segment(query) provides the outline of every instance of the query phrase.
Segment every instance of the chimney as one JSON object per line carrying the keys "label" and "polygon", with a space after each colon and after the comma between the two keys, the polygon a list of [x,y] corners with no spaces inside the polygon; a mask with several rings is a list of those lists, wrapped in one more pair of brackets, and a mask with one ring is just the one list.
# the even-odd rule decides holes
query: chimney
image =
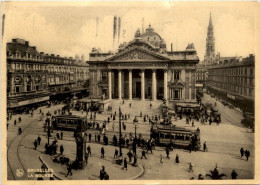
{"label": "chimney", "polygon": [[173,52],[173,43],[171,43],[171,52]]}

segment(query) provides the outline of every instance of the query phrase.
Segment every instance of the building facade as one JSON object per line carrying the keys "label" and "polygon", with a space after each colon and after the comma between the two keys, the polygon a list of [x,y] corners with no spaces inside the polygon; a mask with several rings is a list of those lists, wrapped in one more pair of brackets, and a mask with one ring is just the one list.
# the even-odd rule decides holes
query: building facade
{"label": "building facade", "polygon": [[213,92],[225,97],[229,100],[236,105],[241,107],[243,110],[253,112],[254,110],[255,86],[254,87],[255,81],[255,57],[251,54],[248,58],[244,58],[240,62],[238,57],[232,60],[228,60],[221,62],[218,64],[209,68],[208,69],[209,73],[208,74],[208,89]]}
{"label": "building facade", "polygon": [[28,41],[21,39],[12,39],[13,42],[7,43],[7,108],[15,108],[35,103],[49,100],[51,96],[68,92],[74,92],[82,90],[86,90],[86,81],[89,79],[88,66],[82,62],[76,62],[72,57],[68,58],[60,57],[59,55],[55,56],[54,54],[49,55],[37,51],[35,46],[30,46]]}
{"label": "building facade", "polygon": [[196,51],[192,43],[188,45],[185,51],[167,51],[165,42],[158,33],[154,32],[154,30],[150,25],[142,35],[138,29],[133,40],[128,43],[120,45],[117,53],[103,53],[99,52],[94,49],[90,54],[90,58],[88,62],[90,73],[90,95],[94,97],[101,97],[102,95],[110,99],[138,99],[143,100],[148,99],[150,100],[165,99],[169,102],[196,102],[196,91],[195,87],[196,79],[196,68],[195,66],[199,61]]}
{"label": "building facade", "polygon": [[196,67],[197,68],[196,71],[196,83],[198,84],[202,84],[204,88],[206,85],[208,75],[208,71],[206,67],[205,66],[201,64],[197,64]]}

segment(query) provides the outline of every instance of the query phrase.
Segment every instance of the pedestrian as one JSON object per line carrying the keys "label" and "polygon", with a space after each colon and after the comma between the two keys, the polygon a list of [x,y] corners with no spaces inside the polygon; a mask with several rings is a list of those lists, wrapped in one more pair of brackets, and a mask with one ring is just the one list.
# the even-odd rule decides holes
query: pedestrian
{"label": "pedestrian", "polygon": [[58,132],[56,134],[57,139],[60,139],[60,136]]}
{"label": "pedestrian", "polygon": [[160,156],[160,163],[163,163],[163,157],[161,153]]}
{"label": "pedestrian", "polygon": [[68,169],[67,175],[64,177],[66,177],[70,174],[72,177],[72,171],[71,173],[72,167],[70,162],[68,162],[67,167],[67,171]]}
{"label": "pedestrian", "polygon": [[39,137],[38,135],[37,142],[38,140],[38,145],[40,145],[41,139],[40,135]]}
{"label": "pedestrian", "polygon": [[236,179],[238,175],[235,171],[234,169],[231,174],[232,179]]}
{"label": "pedestrian", "polygon": [[114,132],[114,123],[113,121],[112,128]]}
{"label": "pedestrian", "polygon": [[119,158],[118,157],[118,151],[115,147],[114,158],[115,159]]}
{"label": "pedestrian", "polygon": [[204,179],[202,175],[203,174],[199,174],[198,176],[198,180],[203,180]]}
{"label": "pedestrian", "polygon": [[152,106],[152,105],[150,102],[150,110]]}
{"label": "pedestrian", "polygon": [[16,118],[14,121],[14,125],[16,125]]}
{"label": "pedestrian", "polygon": [[194,120],[192,120],[192,127],[195,127],[194,122]]}
{"label": "pedestrian", "polygon": [[247,161],[248,161],[250,154],[249,150],[247,150],[246,149],[245,154]]}
{"label": "pedestrian", "polygon": [[179,163],[179,157],[177,153],[176,155],[175,162],[178,163]]}
{"label": "pedestrian", "polygon": [[21,123],[22,119],[21,121],[21,117],[18,118],[19,123]]}
{"label": "pedestrian", "polygon": [[124,165],[123,169],[126,169],[127,171],[127,161],[125,156],[124,161]]}
{"label": "pedestrian", "polygon": [[104,154],[105,152],[104,147],[101,147],[101,158],[104,158]]}
{"label": "pedestrian", "polygon": [[240,150],[241,158],[244,156],[244,149],[242,147]]}
{"label": "pedestrian", "polygon": [[104,180],[104,177],[106,173],[105,171],[105,167],[103,165],[102,168],[100,171],[100,180]]}
{"label": "pedestrian", "polygon": [[140,117],[142,117],[142,112],[140,112]]}
{"label": "pedestrian", "polygon": [[89,142],[91,142],[91,137],[92,137],[91,133],[89,133]]}
{"label": "pedestrian", "polygon": [[90,157],[91,155],[91,149],[90,145],[88,145],[87,149],[87,153]]}
{"label": "pedestrian", "polygon": [[169,154],[169,147],[166,147],[166,156],[167,154],[166,158],[170,159]]}
{"label": "pedestrian", "polygon": [[205,151],[203,152],[208,151],[206,144],[206,140],[203,145],[203,151]]}
{"label": "pedestrian", "polygon": [[123,105],[125,103],[123,99]]}
{"label": "pedestrian", "polygon": [[61,130],[61,132],[60,136],[62,141],[63,138],[63,132]]}
{"label": "pedestrian", "polygon": [[133,155],[130,149],[128,153],[127,154],[127,155],[129,159],[129,162],[132,162],[132,159]]}
{"label": "pedestrian", "polygon": [[188,164],[188,172],[193,172],[193,165],[190,161]]}
{"label": "pedestrian", "polygon": [[129,107],[131,108],[131,103],[129,103]]}
{"label": "pedestrian", "polygon": [[36,139],[34,142],[34,150],[36,150],[38,142],[37,141]]}
{"label": "pedestrian", "polygon": [[60,145],[60,154],[63,155],[64,149],[63,145]]}
{"label": "pedestrian", "polygon": [[100,143],[100,137],[101,137],[99,133],[97,137],[98,139],[98,143]]}
{"label": "pedestrian", "polygon": [[95,133],[95,143],[97,140],[97,133]]}
{"label": "pedestrian", "polygon": [[85,153],[85,159],[87,165],[88,163],[88,157],[89,157],[88,153]]}
{"label": "pedestrian", "polygon": [[146,159],[147,159],[145,153],[146,153],[144,148],[143,147],[141,159],[144,157]]}

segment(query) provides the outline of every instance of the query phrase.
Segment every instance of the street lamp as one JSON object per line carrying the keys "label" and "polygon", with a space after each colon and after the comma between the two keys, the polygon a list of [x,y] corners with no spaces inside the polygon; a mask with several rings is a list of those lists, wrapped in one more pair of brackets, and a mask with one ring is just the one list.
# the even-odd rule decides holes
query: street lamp
{"label": "street lamp", "polygon": [[138,120],[136,116],[135,117],[133,121],[133,123],[135,127],[135,143],[137,139],[136,133],[136,129],[138,124]]}
{"label": "street lamp", "polygon": [[120,156],[122,156],[122,152],[121,141],[121,136],[122,138],[121,133],[121,109],[119,106],[119,152]]}
{"label": "street lamp", "polygon": [[48,139],[48,145],[49,145],[50,131],[50,123],[51,119],[51,115],[48,111],[47,115],[47,119],[46,122],[47,120],[48,131],[47,129]]}

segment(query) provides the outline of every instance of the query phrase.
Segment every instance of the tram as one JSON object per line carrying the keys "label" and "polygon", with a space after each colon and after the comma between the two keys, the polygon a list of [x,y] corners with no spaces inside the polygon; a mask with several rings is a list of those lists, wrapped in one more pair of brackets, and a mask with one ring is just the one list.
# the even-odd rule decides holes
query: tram
{"label": "tram", "polygon": [[80,123],[82,124],[83,130],[86,130],[87,128],[87,122],[83,117],[72,115],[58,115],[53,118],[52,123],[54,129],[65,130],[75,130]]}
{"label": "tram", "polygon": [[192,149],[194,149],[199,150],[201,146],[200,141],[200,131],[199,129],[195,130],[181,127],[177,127],[174,125],[157,125],[151,129],[151,138],[154,138],[157,145],[162,145],[164,146],[171,145],[174,147],[178,147],[187,148],[192,147]]}

